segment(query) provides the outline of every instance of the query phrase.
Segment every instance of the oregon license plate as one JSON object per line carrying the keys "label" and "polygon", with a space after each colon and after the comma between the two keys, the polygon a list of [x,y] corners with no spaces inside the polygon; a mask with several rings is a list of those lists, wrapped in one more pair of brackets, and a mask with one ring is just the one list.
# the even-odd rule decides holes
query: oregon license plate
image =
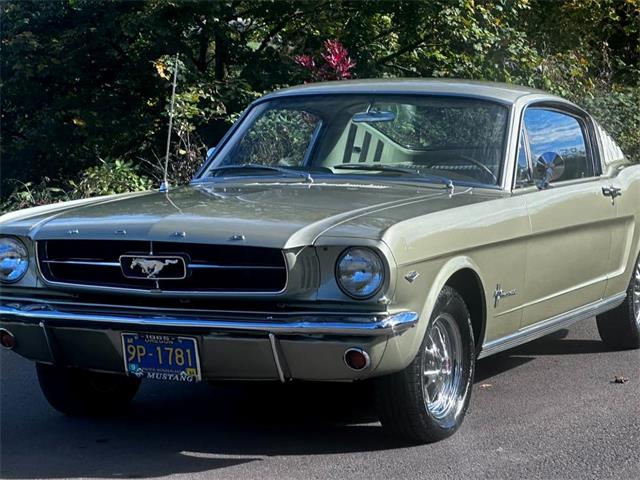
{"label": "oregon license plate", "polygon": [[187,382],[195,382],[201,380],[201,375],[196,338],[158,334],[134,333],[122,333],[122,337],[125,367],[126,371],[130,374],[141,378]]}

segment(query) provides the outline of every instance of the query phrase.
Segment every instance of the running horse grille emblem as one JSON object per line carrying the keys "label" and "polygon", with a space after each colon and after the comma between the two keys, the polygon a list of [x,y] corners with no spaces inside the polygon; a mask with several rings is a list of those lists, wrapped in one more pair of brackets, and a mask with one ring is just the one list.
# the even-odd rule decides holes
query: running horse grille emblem
{"label": "running horse grille emblem", "polygon": [[124,276],[128,278],[156,280],[180,280],[186,278],[186,265],[183,257],[169,256],[152,256],[130,255],[122,255],[120,259],[121,268]]}
{"label": "running horse grille emblem", "polygon": [[139,266],[143,274],[147,275],[147,278],[154,278],[163,270],[165,266],[179,263],[177,259],[170,259],[162,261],[156,260],[152,260],[141,258],[135,258],[131,263],[131,268],[133,269]]}

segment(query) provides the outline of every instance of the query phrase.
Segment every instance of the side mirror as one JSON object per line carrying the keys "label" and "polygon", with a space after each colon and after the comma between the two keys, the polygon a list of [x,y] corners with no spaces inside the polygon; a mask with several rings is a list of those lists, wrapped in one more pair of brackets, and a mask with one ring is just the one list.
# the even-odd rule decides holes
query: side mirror
{"label": "side mirror", "polygon": [[537,185],[539,189],[544,189],[548,188],[550,183],[561,178],[565,170],[565,162],[562,156],[555,152],[545,152],[537,158],[535,167],[537,175],[540,180]]}
{"label": "side mirror", "polygon": [[212,158],[215,153],[216,149],[216,147],[212,147],[207,150],[206,159],[208,161]]}

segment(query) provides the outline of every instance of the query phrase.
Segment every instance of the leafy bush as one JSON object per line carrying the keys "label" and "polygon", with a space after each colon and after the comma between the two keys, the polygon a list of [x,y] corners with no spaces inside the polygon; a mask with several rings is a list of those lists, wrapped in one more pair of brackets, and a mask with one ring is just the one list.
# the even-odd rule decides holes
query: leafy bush
{"label": "leafy bush", "polygon": [[[640,46],[640,0],[426,0],[420,1],[334,0],[324,3],[290,0],[262,2],[246,0],[207,2],[74,0],[50,2],[5,1],[0,3],[2,22],[0,66],[2,82],[1,200],[11,194],[10,204],[37,203],[63,196],[59,189],[75,191],[68,181],[94,164],[97,155],[140,163],[140,159],[158,159],[165,153],[173,68],[179,64],[169,178],[173,184],[186,183],[200,163],[207,146],[214,146],[249,102],[267,91],[313,79],[412,77],[448,77],[501,81],[539,87],[581,103],[599,118],[631,158],[640,158],[638,125]],[[79,191],[95,193],[114,190],[108,185],[136,185],[135,169],[131,164],[130,175],[105,171],[109,182],[75,180]],[[155,178],[162,177],[156,161],[143,166]],[[59,180],[40,182],[44,176]]]}
{"label": "leafy bush", "polygon": [[9,196],[4,201],[0,202],[0,213],[38,206],[44,205],[61,201],[70,200],[68,195],[62,188],[50,186],[51,181],[48,177],[44,177],[39,183],[31,182],[13,182],[18,184]]}
{"label": "leafy bush", "polygon": [[316,60],[310,55],[296,55],[293,61],[309,72],[312,81],[343,80],[353,78],[353,70],[356,66],[356,62],[351,59],[347,50],[339,40],[326,40],[323,44],[323,51],[321,55],[321,62]]}
{"label": "leafy bush", "polygon": [[80,173],[78,179],[68,181],[60,186],[46,176],[39,182],[16,182],[17,186],[7,198],[0,205],[0,213],[64,201],[104,195],[108,195],[136,191],[148,190],[154,186],[152,180],[138,172],[131,162],[126,162],[120,159],[113,161],[104,161],[99,165],[88,168]]}
{"label": "leafy bush", "polygon": [[106,195],[145,190],[152,188],[152,182],[147,177],[140,175],[131,162],[127,162],[118,159],[112,162],[108,162],[104,161],[99,165],[86,169],[81,175],[78,181],[69,181],[69,186],[73,189],[71,193],[72,198],[83,198],[102,195]]}
{"label": "leafy bush", "polygon": [[601,125],[619,144],[626,156],[636,162],[640,162],[640,87],[629,87],[608,91],[602,91],[580,102],[598,121]]}

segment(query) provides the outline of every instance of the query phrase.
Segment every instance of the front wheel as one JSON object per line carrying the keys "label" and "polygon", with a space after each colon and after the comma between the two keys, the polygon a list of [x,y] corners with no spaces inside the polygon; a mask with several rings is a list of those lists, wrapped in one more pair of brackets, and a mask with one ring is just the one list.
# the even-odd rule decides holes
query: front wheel
{"label": "front wheel", "polygon": [[42,392],[52,407],[65,414],[72,415],[101,415],[118,413],[125,409],[136,393],[140,384],[140,379],[119,374],[103,373],[55,366],[37,363],[36,368],[38,378]]}
{"label": "front wheel", "polygon": [[450,436],[460,427],[470,400],[475,362],[474,337],[469,313],[463,298],[452,288],[445,286],[438,298],[420,349],[412,363],[404,370],[377,380],[377,402],[379,415],[383,427],[392,433],[413,442],[426,443],[438,441]]}
{"label": "front wheel", "polygon": [[630,283],[627,292],[627,296],[624,302],[617,308],[603,314],[597,316],[597,325],[600,336],[604,343],[609,347],[613,349],[635,349],[640,348],[640,256],[636,263]]}

